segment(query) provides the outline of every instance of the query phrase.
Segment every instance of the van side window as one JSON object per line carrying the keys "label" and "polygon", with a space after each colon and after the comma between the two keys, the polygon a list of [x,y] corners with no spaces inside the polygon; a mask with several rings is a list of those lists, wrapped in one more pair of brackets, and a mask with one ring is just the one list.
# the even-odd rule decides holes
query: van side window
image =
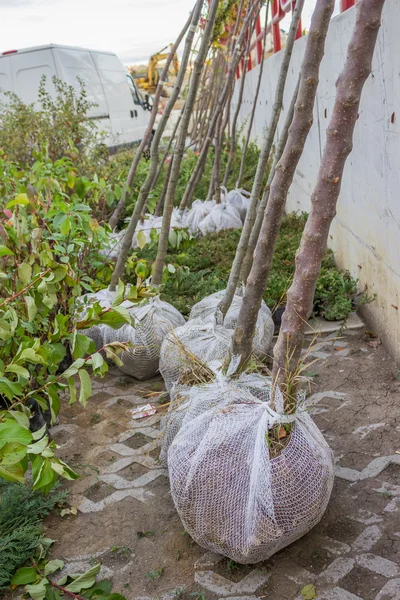
{"label": "van side window", "polygon": [[127,75],[127,80],[133,99],[135,105],[142,105],[142,101],[140,97],[137,89],[130,75]]}

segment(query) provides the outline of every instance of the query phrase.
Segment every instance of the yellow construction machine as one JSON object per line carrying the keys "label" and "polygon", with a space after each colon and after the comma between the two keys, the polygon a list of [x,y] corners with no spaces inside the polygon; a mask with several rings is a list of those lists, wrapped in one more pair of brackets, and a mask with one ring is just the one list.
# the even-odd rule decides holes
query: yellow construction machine
{"label": "yellow construction machine", "polygon": [[[132,67],[128,67],[128,70],[138,86],[149,94],[153,94],[155,92],[160,76],[162,68],[159,63],[167,59],[170,53],[164,51],[169,47],[167,46],[151,56],[147,68],[147,74],[137,73]],[[179,69],[179,63],[177,54],[175,53],[172,60],[173,66],[173,74],[177,76]],[[170,43],[170,49],[174,46]]]}

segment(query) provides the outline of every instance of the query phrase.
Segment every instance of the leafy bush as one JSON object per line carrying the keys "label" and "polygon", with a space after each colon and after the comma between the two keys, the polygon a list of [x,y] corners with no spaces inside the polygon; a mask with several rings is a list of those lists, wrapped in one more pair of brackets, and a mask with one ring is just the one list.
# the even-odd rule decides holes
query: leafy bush
{"label": "leafy bush", "polygon": [[20,167],[33,164],[36,152],[45,145],[49,156],[53,161],[67,156],[78,165],[87,163],[94,159],[98,159],[104,149],[101,148],[102,136],[99,132],[94,121],[87,118],[88,113],[94,104],[88,101],[84,85],[80,80],[80,90],[76,91],[73,87],[55,77],[52,80],[55,91],[54,99],[46,88],[46,77],[43,76],[39,87],[37,107],[33,104],[28,105],[21,101],[16,94],[9,92],[3,92],[8,101],[0,104],[0,148],[10,161],[17,163]]}

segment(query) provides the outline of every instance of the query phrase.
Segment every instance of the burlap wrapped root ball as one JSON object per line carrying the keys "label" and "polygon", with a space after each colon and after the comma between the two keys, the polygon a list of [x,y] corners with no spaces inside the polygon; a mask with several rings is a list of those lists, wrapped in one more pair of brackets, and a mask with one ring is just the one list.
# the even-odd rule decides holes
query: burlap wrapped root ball
{"label": "burlap wrapped root ball", "polygon": [[105,344],[117,341],[122,342],[131,342],[133,347],[118,356],[124,365],[119,367],[121,371],[140,380],[148,379],[155,376],[159,370],[160,349],[164,338],[175,328],[185,323],[183,316],[170,304],[156,297],[149,300],[146,304],[139,306],[132,305],[128,310],[135,323],[135,327],[125,323],[120,329],[115,330],[108,326],[103,327],[103,339]]}
{"label": "burlap wrapped root ball", "polygon": [[[200,411],[197,403],[198,415],[190,418],[188,412],[168,451],[168,465],[172,497],[185,529],[200,546],[226,556],[239,563],[250,564],[265,560],[306,533],[319,522],[328,504],[334,479],[332,453],[320,432],[306,411],[299,409],[294,416],[274,414],[268,403],[262,402],[246,390],[239,390],[229,383],[219,389],[214,384],[209,386],[208,402],[210,409]],[[271,459],[267,431],[279,423],[286,424],[291,421],[287,444],[275,458]],[[191,394],[197,393],[194,387]]]}
{"label": "burlap wrapped root ball", "polygon": [[[168,450],[175,437],[182,425],[196,416],[201,412],[210,408],[210,388],[210,383],[206,384],[193,387],[184,385],[174,385],[170,392],[170,402],[167,415],[164,416],[161,423],[161,445],[160,460],[167,465]],[[268,402],[270,398],[270,391],[272,383],[271,378],[255,373],[247,374],[243,373],[230,385],[234,385],[237,389],[247,391],[254,395],[261,401]],[[219,394],[215,394],[215,397],[220,400]]]}
{"label": "burlap wrapped root ball", "polygon": [[201,379],[202,364],[206,365],[212,361],[227,361],[229,357],[232,333],[224,327],[211,322],[204,323],[200,320],[192,320],[170,332],[165,338],[161,348],[160,359],[160,372],[164,380],[167,391],[171,390],[173,385],[182,380],[185,375],[189,377],[198,375]]}
{"label": "burlap wrapped root ball", "polygon": [[[256,357],[262,360],[269,354],[274,334],[274,324],[270,310],[263,300],[258,315],[253,343],[253,352]],[[189,321],[193,319],[200,319],[203,321],[212,321],[215,317],[216,311],[220,302],[225,294],[225,290],[221,290],[204,298],[192,307],[189,318]],[[228,329],[235,330],[243,298],[244,288],[239,286],[236,291],[230,307],[225,316],[223,324]]]}

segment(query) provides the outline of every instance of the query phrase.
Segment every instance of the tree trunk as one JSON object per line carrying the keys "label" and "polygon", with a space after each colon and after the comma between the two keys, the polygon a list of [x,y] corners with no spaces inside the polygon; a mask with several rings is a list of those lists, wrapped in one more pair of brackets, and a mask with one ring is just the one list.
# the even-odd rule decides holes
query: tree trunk
{"label": "tree trunk", "polygon": [[241,235],[230,274],[225,294],[219,305],[222,315],[225,316],[231,304],[239,282],[240,272],[247,248],[251,232],[256,216],[257,206],[262,186],[263,179],[265,174],[273,143],[278,122],[282,107],[283,96],[288,70],[296,33],[304,2],[304,0],[298,0],[293,14],[281,65],[280,71],[275,94],[275,98],[268,130],[267,136],[261,151],[253,184],[250,201]]}
{"label": "tree trunk", "polygon": [[157,185],[160,176],[164,166],[165,161],[167,157],[170,152],[172,144],[175,138],[180,122],[182,113],[181,112],[176,122],[173,130],[166,149],[161,160],[156,174],[152,183],[151,190],[154,190]]}
{"label": "tree trunk", "polygon": [[126,230],[118,259],[111,279],[110,288],[111,292],[115,290],[119,280],[123,275],[127,258],[132,244],[132,240],[139,220],[147,200],[151,185],[156,173],[158,161],[158,150],[160,141],[164,130],[180,92],[181,87],[184,79],[194,37],[200,16],[203,3],[202,0],[197,0],[196,4],[191,15],[191,25],[188,33],[186,37],[184,50],[179,71],[172,94],[168,101],[155,133],[151,150],[151,161],[148,174],[140,190],[138,198],[129,224]]}
{"label": "tree trunk", "polygon": [[205,62],[209,47],[209,42],[211,38],[215,21],[219,0],[212,0],[209,10],[208,16],[201,43],[195,62],[190,85],[183,112],[174,152],[172,168],[165,201],[162,225],[158,245],[158,249],[156,258],[153,268],[152,283],[155,285],[161,285],[162,274],[168,247],[168,241],[172,211],[179,174],[181,164],[185,148],[187,133],[197,93],[202,70]]}
{"label": "tree trunk", "polygon": [[246,16],[244,20],[241,32],[234,48],[224,86],[217,104],[217,106],[211,119],[208,131],[196,165],[191,176],[179,207],[181,213],[188,206],[194,194],[196,182],[198,182],[198,178],[199,172],[202,173],[209,148],[214,136],[216,124],[220,113],[223,109],[225,105],[227,96],[231,88],[234,78],[237,65],[239,62],[242,51],[242,47],[246,32],[252,19],[254,12],[258,5],[258,0],[253,1],[253,3],[249,5]]}
{"label": "tree trunk", "polygon": [[154,215],[155,217],[159,217],[162,214],[169,182],[170,177],[171,175],[173,159],[173,155],[172,155],[166,172],[162,190],[160,197],[155,210]]}
{"label": "tree trunk", "polygon": [[[246,79],[246,75],[248,71],[248,64],[250,47],[252,27],[251,26],[246,46],[244,60],[245,67],[241,78],[236,109],[232,121],[232,127],[228,159],[223,180],[223,186],[227,188],[227,185],[230,173],[235,152],[236,142],[236,132],[237,122],[243,98],[244,86]],[[232,88],[232,93],[234,90],[234,85]],[[232,98],[233,93],[231,95]]]}
{"label": "tree trunk", "polygon": [[220,172],[221,152],[222,138],[223,134],[222,121],[222,112],[221,112],[218,120],[216,128],[215,143],[215,157],[213,177],[214,181],[214,189],[216,205],[221,203],[221,195]]}
{"label": "tree trunk", "polygon": [[262,199],[259,205],[255,222],[251,233],[249,243],[246,252],[245,258],[242,265],[239,281],[246,282],[252,266],[254,251],[257,243],[263,220],[264,213],[268,202],[270,190],[270,186],[275,174],[277,164],[281,158],[287,142],[290,126],[293,120],[295,105],[297,98],[300,81],[300,77],[297,82],[287,114],[277,148],[275,153],[274,160],[263,194]]}
{"label": "tree trunk", "polygon": [[126,197],[131,186],[141,157],[150,140],[157,114],[160,97],[164,82],[168,75],[169,67],[178,48],[191,23],[192,16],[190,15],[188,19],[174,44],[169,54],[157,85],[152,108],[150,119],[142,140],[139,145],[134,156],[132,164],[129,171],[124,191],[110,219],[109,224],[112,230],[116,226],[123,212],[125,205]]}
{"label": "tree trunk", "polygon": [[331,223],[336,213],[336,206],[340,191],[345,163],[352,149],[353,132],[358,117],[361,94],[364,84],[371,72],[372,59],[380,25],[384,0],[359,0],[356,5],[357,17],[344,68],[336,83],[337,90],[333,112],[327,132],[326,143],[319,170],[317,181],[311,200],[311,208],[296,257],[296,268],[293,282],[287,294],[287,305],[283,318],[279,338],[274,350],[273,376],[285,394],[293,393],[292,375],[299,361],[306,324],[312,310],[314,294],[321,267],[321,262],[326,252],[328,235]]}
{"label": "tree trunk", "polygon": [[266,6],[266,12],[264,28],[263,42],[262,46],[263,50],[262,55],[262,63],[261,61],[259,72],[256,90],[247,131],[243,148],[238,176],[236,184],[237,189],[241,187],[243,177],[245,161],[250,140],[251,133],[260,89],[261,85],[263,71],[265,60],[266,37],[267,33],[268,19],[270,0],[268,0]]}
{"label": "tree trunk", "polygon": [[311,23],[300,73],[300,84],[293,122],[290,129],[287,143],[281,159],[277,165],[275,175],[271,184],[269,201],[263,219],[263,223],[255,252],[253,265],[246,283],[245,292],[233,338],[233,354],[240,357],[242,369],[250,357],[256,322],[271,265],[275,245],[285,205],[288,190],[292,182],[295,171],[313,121],[313,109],[318,83],[319,68],[324,52],[325,40],[334,6],[334,0],[317,0]]}

